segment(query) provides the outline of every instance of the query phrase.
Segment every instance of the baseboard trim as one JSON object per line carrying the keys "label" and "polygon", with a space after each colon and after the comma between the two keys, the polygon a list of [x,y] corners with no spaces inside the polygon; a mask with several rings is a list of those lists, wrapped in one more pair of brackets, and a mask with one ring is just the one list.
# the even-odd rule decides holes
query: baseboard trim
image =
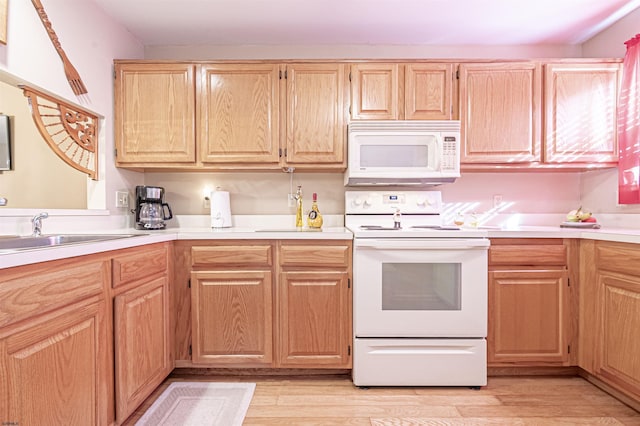
{"label": "baseboard trim", "polygon": [[488,367],[487,372],[489,377],[494,376],[575,376],[579,375],[579,368],[574,366],[564,367],[550,367],[544,366],[522,367],[513,367]]}
{"label": "baseboard trim", "polygon": [[297,376],[351,376],[351,369],[287,369],[265,368],[175,368],[172,372],[170,376],[224,376],[288,376],[292,377]]}
{"label": "baseboard trim", "polygon": [[594,376],[586,370],[579,368],[578,375],[591,383],[614,397],[637,411],[640,412],[640,400],[628,395],[622,391],[618,389],[598,378]]}

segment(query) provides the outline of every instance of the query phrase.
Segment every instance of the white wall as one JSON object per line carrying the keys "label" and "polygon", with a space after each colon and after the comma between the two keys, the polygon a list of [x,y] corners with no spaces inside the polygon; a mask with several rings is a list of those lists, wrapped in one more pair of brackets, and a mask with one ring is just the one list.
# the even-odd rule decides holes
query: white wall
{"label": "white wall", "polygon": [[[585,205],[589,205],[595,211],[610,213],[640,213],[640,205],[617,205],[617,168],[612,170],[588,172],[583,174],[581,182],[581,197]],[[624,57],[626,50],[625,42],[640,32],[640,7],[611,26],[590,39],[583,44],[583,52],[585,57]]]}
{"label": "white wall", "polygon": [[461,58],[474,59],[483,58],[522,59],[531,58],[569,58],[582,56],[581,46],[558,45],[514,46],[458,46],[412,45],[408,46],[398,45],[317,45],[311,46],[289,45],[284,46],[272,45],[242,45],[238,46],[220,45],[213,46],[145,46],[145,59],[204,60],[227,59],[376,59],[380,58],[391,59],[423,59],[444,58],[448,59]]}
{"label": "white wall", "polygon": [[640,8],[635,10],[612,25],[585,42],[582,47],[584,57],[614,57],[623,58],[627,49],[623,43],[640,32]]}
{"label": "white wall", "polygon": [[[109,208],[115,204],[115,190],[133,186],[143,180],[143,174],[118,170],[114,167],[113,154],[114,149],[113,122],[113,58],[143,58],[143,46],[121,26],[115,23],[99,8],[92,3],[84,0],[42,0],[43,6],[63,48],[72,63],[79,73],[88,91],[86,96],[79,98],[74,95],[66,79],[61,62],[30,0],[9,0],[7,45],[0,45],[0,69],[23,80],[91,110],[105,118],[101,122],[99,148],[101,152],[100,180],[90,192],[89,199],[92,208]],[[116,214],[125,212],[111,209]]]}

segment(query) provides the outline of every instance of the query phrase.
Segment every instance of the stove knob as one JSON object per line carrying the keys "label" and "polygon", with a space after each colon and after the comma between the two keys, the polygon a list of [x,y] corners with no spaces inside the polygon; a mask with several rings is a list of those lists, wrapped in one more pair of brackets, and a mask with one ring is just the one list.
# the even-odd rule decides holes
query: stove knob
{"label": "stove knob", "polygon": [[371,197],[366,197],[363,201],[363,205],[364,207],[368,207],[372,205],[372,202]]}
{"label": "stove knob", "polygon": [[416,204],[419,206],[424,207],[426,205],[427,201],[427,199],[423,197],[418,197],[416,201]]}
{"label": "stove knob", "polygon": [[358,206],[362,205],[363,201],[362,198],[358,197],[354,199],[353,200],[352,202],[354,206]]}

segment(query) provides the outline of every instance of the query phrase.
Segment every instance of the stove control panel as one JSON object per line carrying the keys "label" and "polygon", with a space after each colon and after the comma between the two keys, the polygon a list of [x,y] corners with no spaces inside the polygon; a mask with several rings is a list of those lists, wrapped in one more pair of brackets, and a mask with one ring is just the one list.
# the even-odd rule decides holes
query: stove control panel
{"label": "stove control panel", "polygon": [[379,214],[392,213],[398,210],[403,214],[440,214],[442,210],[442,199],[440,191],[399,191],[392,190],[388,191],[345,191],[345,210],[346,214]]}

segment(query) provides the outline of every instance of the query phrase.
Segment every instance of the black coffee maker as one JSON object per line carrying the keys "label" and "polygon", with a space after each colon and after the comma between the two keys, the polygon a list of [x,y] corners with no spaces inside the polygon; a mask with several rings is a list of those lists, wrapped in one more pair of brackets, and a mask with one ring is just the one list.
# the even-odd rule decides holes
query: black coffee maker
{"label": "black coffee maker", "polygon": [[147,230],[162,229],[166,228],[165,220],[169,220],[173,217],[171,209],[168,204],[164,202],[164,188],[160,187],[146,186],[136,186],[136,194],[135,225],[136,229],[143,229]]}

